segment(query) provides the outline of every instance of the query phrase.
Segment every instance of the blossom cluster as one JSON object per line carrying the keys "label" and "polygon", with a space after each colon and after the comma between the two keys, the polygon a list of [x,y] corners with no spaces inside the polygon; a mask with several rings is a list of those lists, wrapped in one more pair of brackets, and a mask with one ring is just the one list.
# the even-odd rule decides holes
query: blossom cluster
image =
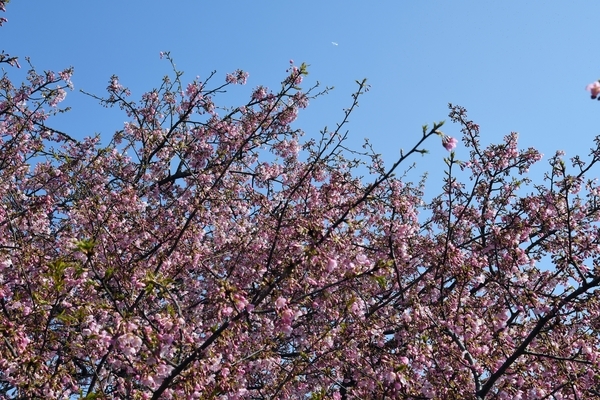
{"label": "blossom cluster", "polygon": [[[552,156],[546,178],[533,184],[528,171],[542,156],[536,149],[519,149],[516,133],[507,134],[500,143],[482,146],[478,125],[469,119],[464,108],[450,104],[450,118],[460,129],[461,141],[440,131],[441,122],[415,136],[415,144],[388,165],[374,151],[348,151],[346,123],[368,86],[362,81],[336,130],[306,136],[295,124],[297,116],[318,94],[315,87],[303,88],[308,66],[291,64],[276,91],[256,85],[245,104],[235,107],[216,107],[218,96],[228,86],[245,83],[249,75],[238,70],[213,87],[211,77],[183,83],[177,70],[156,89],[135,97],[114,75],[100,104],[122,108],[127,120],[108,141],[96,136],[78,140],[50,126],[71,83],[71,68],[56,74],[29,72],[27,83],[13,86],[5,71],[0,89],[0,349],[0,398],[88,398],[150,399],[215,398],[343,399],[356,398],[483,399],[596,398],[600,384],[600,335],[598,302],[600,246],[600,186],[587,175],[600,161],[600,137],[588,160]],[[411,183],[395,174],[436,135],[450,153],[438,196],[425,197],[423,183]]]}

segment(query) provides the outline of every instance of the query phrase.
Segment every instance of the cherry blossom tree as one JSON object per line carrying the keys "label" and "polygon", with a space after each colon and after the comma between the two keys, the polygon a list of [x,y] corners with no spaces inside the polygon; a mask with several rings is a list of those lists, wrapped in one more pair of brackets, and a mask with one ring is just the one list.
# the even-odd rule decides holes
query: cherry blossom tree
{"label": "cherry blossom tree", "polygon": [[[589,175],[600,159],[600,137],[587,160],[552,156],[543,181],[529,179],[529,168],[542,157],[535,149],[520,150],[514,132],[497,145],[481,146],[478,127],[462,107],[450,105],[450,118],[462,131],[462,144],[441,132],[442,122],[422,129],[411,148],[387,165],[368,144],[359,151],[348,149],[346,123],[369,86],[361,80],[339,125],[311,137],[294,126],[296,114],[328,89],[302,88],[307,66],[290,64],[279,90],[256,86],[245,105],[227,108],[216,105],[220,92],[246,82],[247,73],[235,70],[219,85],[214,75],[186,83],[178,70],[137,100],[115,75],[109,79],[106,96],[95,96],[103,106],[120,108],[129,120],[110,137],[78,139],[52,127],[52,115],[67,111],[59,106],[71,84],[72,69],[39,73],[30,63],[26,83],[13,85],[8,72],[20,66],[17,58],[3,53],[0,60],[6,68],[0,81],[0,390],[1,398],[244,399],[354,399],[377,398],[434,399],[585,399],[600,396],[599,338],[600,306],[596,290],[600,284],[599,186]],[[400,172],[415,153],[426,153],[425,142],[437,138],[449,152],[445,178],[438,196],[425,202],[423,182],[407,183]]]}

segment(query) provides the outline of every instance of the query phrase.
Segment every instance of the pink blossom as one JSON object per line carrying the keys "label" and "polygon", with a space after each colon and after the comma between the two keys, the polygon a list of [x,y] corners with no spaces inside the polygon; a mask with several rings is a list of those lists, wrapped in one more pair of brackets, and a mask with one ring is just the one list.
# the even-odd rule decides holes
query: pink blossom
{"label": "pink blossom", "polygon": [[69,68],[59,72],[59,77],[60,75],[61,79],[68,82],[70,79],[73,73],[73,69],[71,68]]}
{"label": "pink blossom", "polygon": [[599,96],[600,92],[600,81],[596,81],[592,83],[587,85],[586,88],[587,91],[590,91],[592,100],[593,99],[595,99]]}
{"label": "pink blossom", "polygon": [[456,138],[448,136],[444,136],[442,140],[442,144],[444,148],[448,151],[452,151],[457,145],[458,144],[458,140]]}
{"label": "pink blossom", "polygon": [[226,74],[226,82],[230,84],[240,84],[244,85],[246,82],[249,75],[248,73],[239,69],[232,73]]}
{"label": "pink blossom", "polygon": [[327,272],[331,273],[333,271],[336,269],[337,269],[338,264],[336,260],[334,259],[328,259],[327,266]]}
{"label": "pink blossom", "polygon": [[357,262],[361,265],[365,265],[369,263],[369,261],[367,257],[363,254],[360,254],[356,256],[356,258]]}
{"label": "pink blossom", "polygon": [[280,297],[275,301],[275,305],[277,309],[282,309],[287,304],[287,300],[285,298],[281,297]]}
{"label": "pink blossom", "polygon": [[229,307],[225,307],[222,311],[222,315],[226,317],[229,317],[234,311],[234,309],[233,308],[228,306]]}

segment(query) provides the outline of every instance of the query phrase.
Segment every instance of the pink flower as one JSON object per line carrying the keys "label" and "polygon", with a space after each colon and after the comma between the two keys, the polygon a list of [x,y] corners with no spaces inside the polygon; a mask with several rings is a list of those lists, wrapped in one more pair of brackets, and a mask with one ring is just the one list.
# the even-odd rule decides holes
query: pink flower
{"label": "pink flower", "polygon": [[285,298],[281,297],[280,297],[275,301],[275,305],[277,309],[281,309],[285,307],[287,303],[287,301]]}
{"label": "pink flower", "polygon": [[591,92],[591,97],[592,99],[596,99],[599,96],[600,92],[600,82],[598,81],[596,81],[586,86],[586,90]]}
{"label": "pink flower", "polygon": [[442,140],[442,144],[444,148],[448,151],[452,151],[457,145],[458,144],[458,140],[455,138],[448,136],[444,136]]}
{"label": "pink flower", "polygon": [[233,73],[227,74],[226,77],[226,82],[230,84],[239,84],[243,85],[246,84],[247,79],[249,75],[248,73],[238,69]]}
{"label": "pink flower", "polygon": [[328,259],[327,268],[326,267],[327,272],[331,272],[337,268],[338,264],[336,260],[332,259]]}

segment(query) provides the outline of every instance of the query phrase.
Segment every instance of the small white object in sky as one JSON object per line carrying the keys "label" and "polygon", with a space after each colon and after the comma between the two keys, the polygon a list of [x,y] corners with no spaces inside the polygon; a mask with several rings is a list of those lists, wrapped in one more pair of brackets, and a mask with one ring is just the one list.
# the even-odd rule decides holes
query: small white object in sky
{"label": "small white object in sky", "polygon": [[331,45],[338,46],[338,43],[334,42],[330,42],[333,44]]}

